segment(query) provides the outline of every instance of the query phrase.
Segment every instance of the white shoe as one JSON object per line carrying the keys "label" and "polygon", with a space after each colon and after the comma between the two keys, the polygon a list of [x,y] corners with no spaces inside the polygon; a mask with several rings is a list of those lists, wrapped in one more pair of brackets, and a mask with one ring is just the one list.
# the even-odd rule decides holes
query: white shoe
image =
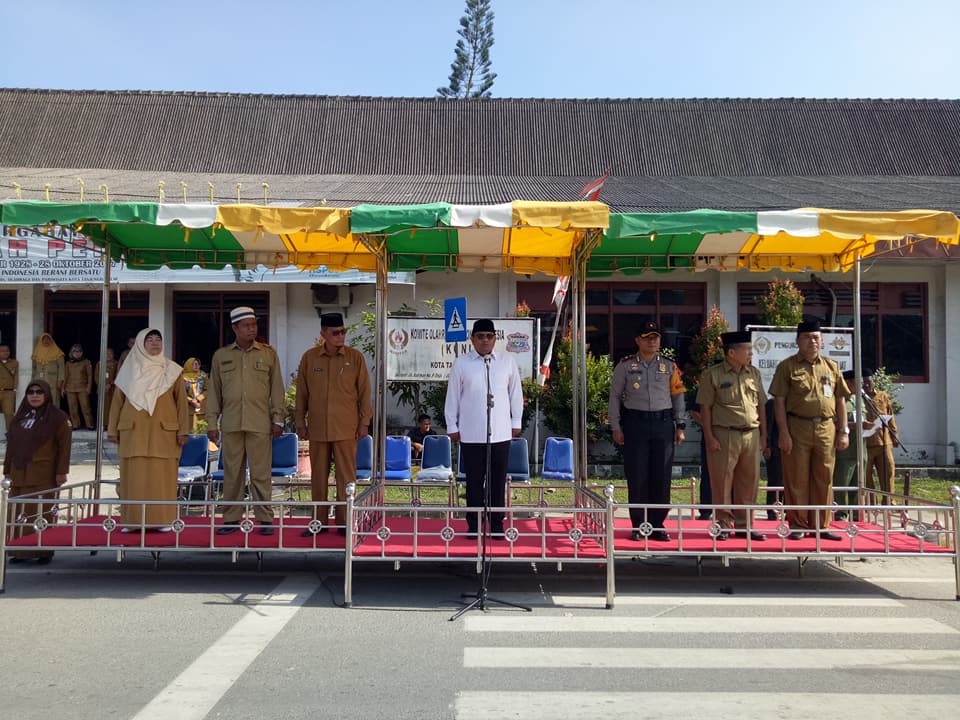
{"label": "white shoe", "polygon": [[119,531],[122,533],[131,533],[136,531],[138,531],[133,528],[129,527],[124,527]]}
{"label": "white shoe", "polygon": [[164,526],[157,528],[157,532],[161,533],[165,533],[172,532],[172,527],[170,526]]}

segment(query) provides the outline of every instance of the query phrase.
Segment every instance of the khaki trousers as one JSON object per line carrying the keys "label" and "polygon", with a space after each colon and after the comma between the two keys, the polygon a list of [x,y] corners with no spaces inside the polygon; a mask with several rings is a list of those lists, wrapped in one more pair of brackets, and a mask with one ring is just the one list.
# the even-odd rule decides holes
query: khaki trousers
{"label": "khaki trousers", "polygon": [[5,428],[8,433],[15,413],[15,390],[0,390],[0,409],[5,419]]}
{"label": "khaki trousers", "polygon": [[[224,481],[222,500],[227,501],[242,501],[244,497],[246,467],[249,465],[250,476],[249,481],[251,499],[254,503],[253,510],[256,519],[262,523],[273,521],[273,509],[268,505],[272,497],[271,463],[272,459],[272,438],[270,433],[258,433],[242,432],[221,432],[221,451],[223,455]],[[224,522],[238,522],[244,513],[243,505],[225,507],[223,515]]]}
{"label": "khaki trousers", "polygon": [[[893,492],[895,465],[891,445],[867,447],[867,454],[865,476],[866,487],[873,489],[876,487],[874,479],[874,470],[879,481],[879,489],[884,492]],[[888,500],[884,498],[884,505]]]}
{"label": "khaki trousers", "polygon": [[[748,432],[713,426],[712,431],[721,446],[719,451],[707,451],[707,459],[713,503],[718,505],[726,503],[737,505],[756,504],[760,473],[759,429],[754,429]],[[746,528],[748,511],[719,508],[714,511],[715,520],[724,528],[737,527]]]}
{"label": "khaki trousers", "polygon": [[[829,505],[833,503],[832,482],[835,459],[835,423],[831,420],[818,422],[788,415],[788,427],[793,444],[791,453],[782,455],[785,496],[784,505]],[[830,510],[817,511],[803,509],[799,510],[793,509],[786,512],[788,522],[793,529],[829,528]]]}
{"label": "khaki trousers", "polygon": [[[335,468],[336,498],[338,502],[346,502],[346,485],[356,481],[356,463],[357,441],[352,439],[331,442],[319,441],[310,441],[309,446],[311,465],[311,482],[312,498],[314,502],[325,502],[328,496],[329,470],[332,458]],[[336,505],[335,510],[336,525],[346,527],[346,505]]]}

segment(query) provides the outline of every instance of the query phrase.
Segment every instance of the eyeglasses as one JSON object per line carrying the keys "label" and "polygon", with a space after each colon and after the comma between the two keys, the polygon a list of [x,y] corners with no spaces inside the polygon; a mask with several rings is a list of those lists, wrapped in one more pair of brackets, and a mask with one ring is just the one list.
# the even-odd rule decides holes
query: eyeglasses
{"label": "eyeglasses", "polygon": [[496,338],[496,334],[491,332],[479,332],[474,334],[471,336],[479,340],[493,340]]}
{"label": "eyeglasses", "polygon": [[42,389],[36,388],[26,389],[26,395],[43,395],[46,393]]}
{"label": "eyeglasses", "polygon": [[329,333],[334,336],[340,336],[345,335],[347,331],[346,328],[339,328],[341,329],[328,330]]}

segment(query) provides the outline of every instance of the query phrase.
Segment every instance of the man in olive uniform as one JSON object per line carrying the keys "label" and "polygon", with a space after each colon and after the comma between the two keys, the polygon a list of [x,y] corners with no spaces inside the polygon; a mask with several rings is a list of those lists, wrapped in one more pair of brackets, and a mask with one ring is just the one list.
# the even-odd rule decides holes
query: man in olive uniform
{"label": "man in olive uniform", "polygon": [[[756,503],[760,476],[760,454],[766,447],[766,396],[759,371],[752,364],[752,345],[750,332],[730,332],[720,335],[725,359],[702,372],[697,399],[700,407],[713,500],[716,504],[752,505]],[[749,511],[717,508],[714,517],[723,529],[718,540],[729,539],[729,528],[738,527],[746,532]],[[761,541],[766,539],[762,533],[750,531],[751,540]]]}
{"label": "man in olive uniform", "polygon": [[[357,442],[368,434],[373,413],[370,401],[371,390],[368,372],[363,353],[345,345],[346,328],[341,313],[326,313],[321,316],[321,335],[323,343],[306,351],[302,357],[297,371],[295,419],[298,436],[303,440],[309,440],[311,467],[311,489],[314,503],[327,501],[328,478],[331,456],[335,466],[337,502],[346,501],[346,485],[356,480],[356,464]],[[339,533],[345,536],[345,506],[337,504],[335,512]],[[302,533],[309,538],[312,534],[309,529]]]}
{"label": "man in olive uniform", "polygon": [[[623,446],[624,467],[630,504],[669,504],[674,445],[684,441],[684,386],[675,363],[660,354],[660,331],[656,322],[647,321],[635,335],[638,352],[623,359],[614,370],[610,391],[608,412],[614,443]],[[643,539],[638,527],[645,521],[655,527],[649,539],[669,542],[670,537],[663,527],[669,509],[630,508],[633,541]]]}
{"label": "man in olive uniform", "polygon": [[[236,341],[216,351],[211,362],[210,385],[206,408],[209,440],[219,444],[223,458],[224,478],[223,501],[243,501],[245,466],[249,466],[251,499],[255,502],[254,514],[261,524],[260,534],[273,535],[273,512],[267,504],[271,499],[271,477],[272,439],[281,436],[285,414],[284,386],[277,353],[271,346],[256,341],[257,323],[253,308],[242,306],[231,310],[230,317]],[[224,524],[216,533],[223,535],[237,531],[243,509],[243,505],[230,505],[223,512]]]}
{"label": "man in olive uniform", "polygon": [[8,432],[16,410],[16,391],[18,386],[19,372],[18,361],[10,357],[11,353],[9,345],[0,344],[0,409],[5,419],[5,427]]}
{"label": "man in olive uniform", "polygon": [[[95,429],[90,400],[90,393],[92,389],[93,375],[93,368],[90,360],[84,357],[82,346],[75,343],[70,349],[68,360],[65,365],[64,378],[64,391],[67,397],[69,412],[74,429]],[[83,422],[81,425],[81,413]]]}
{"label": "man in olive uniform", "polygon": [[[846,449],[849,444],[849,429],[846,422],[845,400],[850,394],[837,364],[819,353],[823,343],[818,320],[808,320],[798,324],[796,340],[799,353],[779,362],[769,390],[773,396],[782,459],[786,505],[830,505],[832,501],[832,481],[836,450]],[[808,532],[827,540],[841,540],[840,536],[828,531],[831,510],[792,509],[787,511],[787,520],[794,531],[790,537],[797,540]]]}

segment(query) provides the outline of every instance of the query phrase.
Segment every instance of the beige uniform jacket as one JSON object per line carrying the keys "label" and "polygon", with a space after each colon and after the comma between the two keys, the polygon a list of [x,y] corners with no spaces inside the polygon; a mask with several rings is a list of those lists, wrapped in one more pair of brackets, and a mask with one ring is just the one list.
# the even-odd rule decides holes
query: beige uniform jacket
{"label": "beige uniform jacket", "polygon": [[784,398],[786,414],[806,418],[827,418],[835,416],[837,396],[845,400],[851,394],[842,377],[841,371],[835,362],[821,355],[813,363],[807,362],[800,353],[780,361],[770,386],[770,395]]}
{"label": "beige uniform jacket", "polygon": [[210,429],[220,428],[222,432],[249,432],[268,433],[272,431],[272,424],[283,424],[285,417],[285,403],[282,373],[276,351],[269,345],[256,342],[245,352],[235,342],[216,351],[211,362],[210,382],[206,400],[206,419]]}
{"label": "beige uniform jacket", "polygon": [[298,427],[307,426],[309,440],[314,441],[330,442],[355,439],[358,425],[369,425],[373,414],[370,401],[371,393],[369,377],[363,354],[356,349],[344,346],[331,356],[321,347],[313,347],[303,355],[297,372],[295,418]]}
{"label": "beige uniform jacket", "polygon": [[710,408],[712,426],[739,429],[759,427],[759,405],[765,404],[767,399],[763,386],[759,370],[750,364],[737,373],[728,362],[725,360],[706,369],[700,378],[696,403]]}
{"label": "beige uniform jacket", "polygon": [[184,390],[181,382],[177,381],[168,390],[158,397],[152,415],[143,410],[136,409],[127,399],[120,388],[116,388],[111,405],[107,436],[114,437],[119,436],[119,456],[125,458],[131,457],[180,458],[181,449],[177,441],[177,436],[190,434],[190,423]]}
{"label": "beige uniform jacket", "polygon": [[[888,423],[889,431],[882,427],[869,437],[864,440],[867,447],[882,447],[886,445],[892,445],[891,430],[893,434],[898,434],[898,431],[895,418],[893,416],[893,407],[892,402],[888,394],[883,391],[876,390],[870,397],[879,412],[884,415],[890,415],[891,417]],[[872,422],[876,420],[877,415],[869,408],[865,408],[866,412],[866,420]]]}
{"label": "beige uniform jacket", "polygon": [[65,384],[64,389],[68,392],[90,393],[92,388],[93,373],[91,361],[85,358],[76,362],[65,362]]}

